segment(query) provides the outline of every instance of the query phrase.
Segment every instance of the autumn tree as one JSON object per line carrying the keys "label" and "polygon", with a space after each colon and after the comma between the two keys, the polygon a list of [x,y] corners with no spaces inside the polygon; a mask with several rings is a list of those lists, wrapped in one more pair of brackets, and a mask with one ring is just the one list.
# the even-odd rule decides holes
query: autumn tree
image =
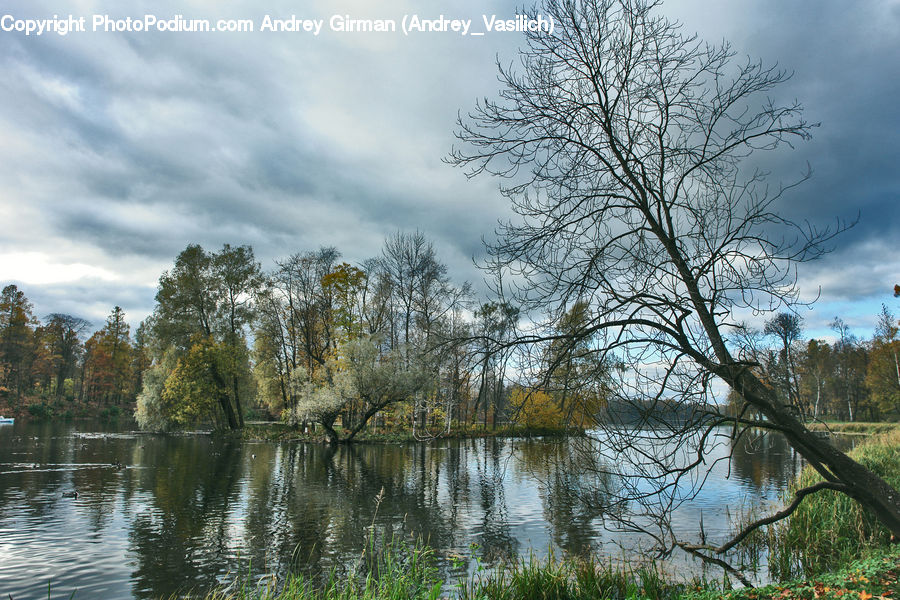
{"label": "autumn tree", "polygon": [[330,353],[336,346],[335,327],[333,317],[333,290],[322,285],[324,279],[332,270],[341,254],[333,247],[323,247],[317,251],[294,255],[281,265],[288,273],[293,283],[291,297],[289,301],[292,313],[293,327],[297,330],[300,354],[307,370],[311,372],[324,365]]}
{"label": "autumn tree", "polygon": [[565,411],[551,395],[540,389],[529,390],[516,385],[511,392],[509,401],[516,422],[529,428],[552,429],[562,429],[566,427],[567,421]]}
{"label": "autumn tree", "polygon": [[19,402],[22,395],[28,391],[30,382],[30,365],[35,347],[34,330],[37,322],[32,313],[32,305],[21,291],[14,285],[7,285],[0,294],[0,379],[0,392],[11,398],[16,406]]}
{"label": "autumn tree", "polygon": [[[423,367],[424,361],[410,359],[410,353],[403,348],[390,349],[378,336],[360,338],[344,343],[314,378],[301,373],[295,384],[300,388],[297,410],[316,419],[326,431],[326,439],[330,442],[351,442],[376,414],[393,405],[412,401],[428,382],[429,374]],[[360,402],[360,414],[351,425],[345,426],[340,433],[335,429],[335,421],[345,411],[348,404],[355,401]]]}
{"label": "autumn tree", "polygon": [[[433,246],[421,233],[410,234],[399,232],[387,237],[381,255],[354,265],[341,261],[338,249],[326,246],[314,252],[298,253],[277,262],[257,297],[258,319],[254,333],[254,368],[261,402],[298,426],[318,422],[332,439],[352,439],[360,429],[388,412],[408,418],[416,436],[425,437],[447,430],[469,379],[464,373],[466,355],[463,342],[464,312],[472,292],[467,285],[451,285],[446,266],[439,261]],[[398,357],[403,358],[395,394],[377,393],[362,385],[348,386],[348,373],[358,373],[365,363],[373,376],[396,369]],[[378,350],[369,362],[353,361],[362,345]],[[409,396],[408,373],[429,374],[425,380],[416,377],[416,394]]]}
{"label": "autumn tree", "polygon": [[[156,299],[157,304],[150,321],[155,350],[154,365],[157,372],[165,363],[176,370],[164,375],[154,372],[154,385],[145,385],[139,400],[138,412],[144,416],[143,423],[165,422],[169,414],[158,418],[146,416],[151,409],[167,410],[173,406],[171,401],[172,394],[185,393],[182,400],[190,402],[199,397],[185,392],[190,389],[186,383],[157,385],[157,380],[175,376],[181,378],[203,374],[203,380],[198,382],[214,401],[226,426],[233,430],[243,425],[242,389],[249,384],[249,355],[246,344],[246,328],[253,315],[252,298],[259,283],[259,267],[248,245],[234,248],[226,244],[220,252],[210,254],[198,245],[190,245],[177,256],[173,269],[161,275]],[[174,362],[162,360],[167,353],[174,353]],[[207,359],[211,360],[202,370],[197,362]],[[184,418],[174,418],[174,423],[185,422]],[[156,393],[166,393],[168,397],[155,397]]]}
{"label": "autumn tree", "polygon": [[365,318],[364,309],[366,301],[366,292],[367,275],[365,271],[348,263],[344,262],[337,265],[322,277],[321,284],[323,293],[333,299],[332,319],[337,330],[338,337],[344,340],[356,339],[365,333]]}
{"label": "autumn tree", "polygon": [[872,341],[865,382],[874,403],[885,413],[900,417],[900,340],[896,317],[882,304],[882,310],[879,316],[874,337]]}
{"label": "autumn tree", "polygon": [[[353,318],[350,295],[355,289],[358,277],[347,268],[348,281],[335,273],[339,252],[334,247],[324,247],[314,252],[297,253],[277,263],[276,269],[266,277],[265,284],[257,298],[258,318],[255,339],[256,374],[265,403],[274,408],[286,409],[291,418],[297,414],[296,380],[302,376],[308,379],[313,378],[326,364],[339,342],[339,320]],[[343,308],[351,312],[336,314],[335,307],[343,301]]]}
{"label": "autumn tree", "polygon": [[118,405],[129,398],[133,398],[133,351],[130,338],[130,327],[125,320],[125,313],[121,307],[115,306],[108,317],[103,328],[93,334],[85,345],[82,388],[85,399],[99,403]]}
{"label": "autumn tree", "polygon": [[[646,420],[656,416],[658,427],[640,435],[611,427],[604,432],[602,448],[614,465],[634,455],[642,458],[618,473],[625,501],[655,515],[652,527],[625,518],[622,523],[651,535],[663,552],[677,547],[715,562],[745,535],[719,545],[679,538],[671,525],[672,510],[682,499],[673,490],[703,480],[704,457],[715,443],[715,425],[731,423],[735,437],[754,426],[778,430],[824,479],[800,491],[779,518],[791,512],[807,496],[827,488],[843,492],[871,510],[894,534],[900,536],[900,494],[878,476],[809,431],[777,394],[738,358],[734,329],[741,310],[789,311],[797,299],[796,266],[825,252],[836,231],[802,226],[785,219],[779,203],[791,187],[772,187],[744,159],[760,150],[772,150],[809,137],[812,126],[802,118],[800,104],[776,102],[776,90],[788,75],[754,61],[736,62],[730,46],[704,44],[658,14],[659,2],[640,0],[544,0],[534,9],[555,22],[552,32],[529,32],[517,67],[500,69],[501,98],[482,102],[458,124],[461,146],[450,159],[473,175],[498,175],[519,219],[501,226],[497,242],[490,247],[492,268],[506,275],[516,302],[538,325],[532,333],[518,337],[517,343],[547,345],[559,336],[552,327],[575,302],[586,302],[591,316],[568,338],[589,338],[599,361],[617,359],[627,366],[616,386],[617,401],[634,403]],[[744,399],[737,418],[716,409],[713,381],[721,381]],[[658,420],[672,414],[673,403],[683,407],[676,422]],[[657,484],[654,497],[636,486]],[[753,410],[766,419],[745,418]],[[697,458],[681,465],[683,455]]]}

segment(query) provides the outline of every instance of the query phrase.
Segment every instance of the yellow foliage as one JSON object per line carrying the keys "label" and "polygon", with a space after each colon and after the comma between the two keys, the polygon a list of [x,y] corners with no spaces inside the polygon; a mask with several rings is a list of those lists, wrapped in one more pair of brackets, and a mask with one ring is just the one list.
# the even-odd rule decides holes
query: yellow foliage
{"label": "yellow foliage", "polygon": [[510,403],[514,411],[514,417],[517,422],[528,427],[539,428],[562,429],[566,426],[564,413],[554,399],[546,392],[539,390],[527,390],[517,386],[512,392],[510,398]]}

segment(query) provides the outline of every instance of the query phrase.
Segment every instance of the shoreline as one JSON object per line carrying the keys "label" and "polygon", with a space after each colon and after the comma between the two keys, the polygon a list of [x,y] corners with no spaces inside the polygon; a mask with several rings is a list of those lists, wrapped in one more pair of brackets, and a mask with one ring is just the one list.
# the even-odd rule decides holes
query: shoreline
{"label": "shoreline", "polygon": [[[440,440],[498,438],[555,438],[580,437],[585,435],[584,430],[572,429],[565,430],[518,427],[499,427],[495,429],[481,429],[476,426],[472,428],[454,428],[447,432],[432,436],[415,436],[410,430],[394,430],[376,433],[362,433],[349,441],[336,441],[336,445],[349,444],[392,444],[426,442]],[[305,433],[290,425],[277,422],[252,423],[248,422],[244,428],[234,434],[246,441],[296,441],[327,444],[324,432],[311,432]],[[230,435],[231,431],[224,434]]]}

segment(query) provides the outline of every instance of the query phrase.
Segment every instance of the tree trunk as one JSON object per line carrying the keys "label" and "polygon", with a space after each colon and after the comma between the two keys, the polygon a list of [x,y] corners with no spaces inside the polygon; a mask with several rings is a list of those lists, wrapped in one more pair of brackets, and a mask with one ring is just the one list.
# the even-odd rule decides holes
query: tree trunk
{"label": "tree trunk", "polygon": [[893,354],[895,361],[895,365],[898,381],[898,386],[900,386],[900,360],[898,360],[898,355],[896,351],[894,349]]}
{"label": "tree trunk", "polygon": [[339,437],[335,430],[333,426],[334,420],[332,419],[331,421],[325,420],[320,421],[320,422],[325,430],[325,442],[332,445],[337,443],[339,441]]}
{"label": "tree trunk", "polygon": [[845,493],[873,513],[895,536],[900,537],[900,493],[877,475],[810,431],[784,407],[774,401],[773,392],[763,384],[742,365],[733,364],[716,370],[718,374],[756,408],[783,434],[791,445],[802,456],[827,480],[846,486]]}
{"label": "tree trunk", "polygon": [[227,393],[219,393],[219,402],[227,421],[229,428],[236,431],[239,427],[230,399]]}
{"label": "tree trunk", "polygon": [[228,425],[231,430],[237,430],[239,426],[231,401],[227,392],[225,392],[225,382],[217,369],[213,365],[211,368],[211,374],[216,385],[217,390],[219,390],[218,399],[220,405],[226,418]]}
{"label": "tree trunk", "polygon": [[895,536],[900,537],[900,493],[874,473],[834,447],[827,441],[814,435],[777,400],[777,394],[750,372],[746,365],[733,360],[713,316],[709,310],[690,269],[676,244],[659,229],[658,237],[664,244],[684,283],[700,321],[711,342],[718,364],[699,352],[693,355],[699,364],[725,381],[749,403],[756,408],[773,424],[773,428],[781,431],[793,448],[810,463],[823,478],[846,486],[845,493],[871,511]]}
{"label": "tree trunk", "polygon": [[818,419],[820,402],[821,394],[821,385],[820,381],[818,377],[816,377],[816,400],[814,410],[814,419]]}
{"label": "tree trunk", "polygon": [[238,388],[239,383],[236,375],[232,377],[232,384],[234,399],[239,427],[244,428],[244,420],[242,408],[240,402]]}

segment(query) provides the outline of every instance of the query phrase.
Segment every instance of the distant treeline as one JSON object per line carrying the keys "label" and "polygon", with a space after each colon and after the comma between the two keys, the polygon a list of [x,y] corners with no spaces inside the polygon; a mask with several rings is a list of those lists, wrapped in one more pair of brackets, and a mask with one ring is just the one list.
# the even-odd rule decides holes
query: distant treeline
{"label": "distant treeline", "polygon": [[118,414],[124,406],[131,405],[142,387],[142,374],[149,364],[144,345],[146,328],[142,325],[133,337],[121,307],[115,306],[103,326],[93,332],[90,321],[69,314],[53,313],[41,319],[34,317],[32,304],[15,285],[6,285],[0,297],[0,412],[17,413],[26,408],[34,417],[49,417],[55,413],[73,416],[88,414]]}
{"label": "distant treeline", "polygon": [[[776,390],[782,402],[794,407],[799,416],[808,420],[822,419],[852,421],[879,421],[900,419],[900,341],[897,318],[883,304],[872,338],[861,339],[852,334],[844,321],[836,316],[831,324],[836,340],[830,344],[818,339],[804,340],[802,329],[803,320],[795,314],[781,313],[766,322],[762,330],[742,328],[735,341],[741,350],[742,359],[767,383]],[[732,410],[739,410],[740,400],[733,392],[729,399]]]}

